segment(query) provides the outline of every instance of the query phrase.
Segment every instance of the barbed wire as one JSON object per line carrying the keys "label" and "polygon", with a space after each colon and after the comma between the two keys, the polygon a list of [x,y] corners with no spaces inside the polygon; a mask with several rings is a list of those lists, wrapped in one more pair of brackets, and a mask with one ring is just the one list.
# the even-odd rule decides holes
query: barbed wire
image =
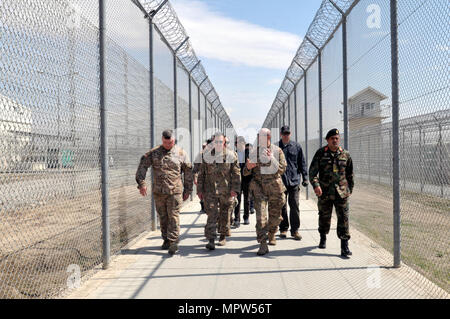
{"label": "barbed wire", "polygon": [[323,0],[309,28],[288,69],[265,120],[263,126],[266,127],[278,110],[283,107],[290,95],[294,90],[295,86],[302,78],[304,74],[317,58],[320,49],[324,47],[340,24],[345,13],[359,2],[359,0]]}
{"label": "barbed wire", "polygon": [[217,113],[222,113],[227,127],[233,128],[232,123],[220,100],[219,96],[207,74],[204,67],[198,58],[186,32],[170,2],[166,0],[131,0],[135,3],[140,3],[149,15],[153,11],[157,11],[153,18],[153,23],[164,37],[168,44],[183,66],[191,75],[193,79],[200,89]]}

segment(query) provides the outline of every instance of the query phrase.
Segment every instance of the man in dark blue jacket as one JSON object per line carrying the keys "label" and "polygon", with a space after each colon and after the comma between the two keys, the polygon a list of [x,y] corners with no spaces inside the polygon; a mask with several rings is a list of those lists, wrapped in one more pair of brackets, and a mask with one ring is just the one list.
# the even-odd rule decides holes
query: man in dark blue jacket
{"label": "man in dark blue jacket", "polygon": [[[287,190],[286,193],[287,198],[286,203],[282,209],[282,216],[283,220],[280,224],[280,237],[285,239],[289,228],[289,221],[290,219],[291,233],[292,237],[296,240],[301,240],[301,235],[299,234],[300,222],[299,199],[300,185],[301,181],[300,176],[302,177],[302,185],[307,188],[308,184],[308,175],[304,155],[301,146],[297,142],[291,141],[291,132],[289,126],[283,126],[281,130],[281,139],[278,146],[283,150],[287,163],[287,167],[282,179]],[[288,220],[287,207],[287,203],[289,204],[290,212]]]}

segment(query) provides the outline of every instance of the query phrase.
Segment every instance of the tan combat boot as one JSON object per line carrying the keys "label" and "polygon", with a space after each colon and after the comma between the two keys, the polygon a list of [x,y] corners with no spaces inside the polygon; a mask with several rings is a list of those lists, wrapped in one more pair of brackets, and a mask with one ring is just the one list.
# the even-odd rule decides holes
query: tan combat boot
{"label": "tan combat boot", "polygon": [[280,238],[287,238],[287,231],[283,231],[281,232],[280,233]]}
{"label": "tan combat boot", "polygon": [[227,232],[226,236],[229,237],[231,237],[231,229],[228,229]]}
{"label": "tan combat boot", "polygon": [[302,237],[299,233],[298,231],[292,234],[292,235],[295,240],[299,241],[303,238]]}
{"label": "tan combat boot", "polygon": [[268,234],[269,240],[269,245],[274,246],[276,245],[276,242],[275,233],[270,233]]}
{"label": "tan combat boot", "polygon": [[262,256],[268,253],[269,253],[269,249],[266,241],[265,240],[261,242],[260,247],[257,253],[257,255]]}
{"label": "tan combat boot", "polygon": [[226,244],[226,237],[225,235],[221,235],[219,241],[218,245],[221,246],[225,246]]}

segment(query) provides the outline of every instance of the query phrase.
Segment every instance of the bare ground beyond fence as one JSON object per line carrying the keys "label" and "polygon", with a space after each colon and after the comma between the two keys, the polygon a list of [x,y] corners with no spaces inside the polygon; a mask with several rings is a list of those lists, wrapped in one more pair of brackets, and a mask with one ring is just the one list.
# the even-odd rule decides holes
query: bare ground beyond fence
{"label": "bare ground beyond fence", "polygon": [[[47,298],[56,295],[67,287],[66,283],[71,273],[67,271],[70,265],[78,265],[83,274],[101,263],[102,245],[100,189],[78,197],[56,200],[32,207],[23,207],[22,209],[5,211],[0,226],[0,243],[2,243],[0,253],[0,298]],[[150,228],[150,203],[149,198],[145,199],[140,198],[135,185],[110,189],[111,203],[111,248],[113,252],[117,252],[134,238]],[[148,213],[141,212],[142,201],[148,201]],[[136,194],[124,198],[124,194]]]}
{"label": "bare ground beyond fence", "polygon": [[[447,291],[450,291],[450,239],[443,236],[450,228],[450,217],[449,212],[450,200],[434,196],[408,191],[402,191],[402,257],[404,262],[434,282]],[[358,180],[351,199],[351,221],[356,228],[364,233],[387,250],[393,252],[393,232],[392,191],[390,186],[370,184]]]}

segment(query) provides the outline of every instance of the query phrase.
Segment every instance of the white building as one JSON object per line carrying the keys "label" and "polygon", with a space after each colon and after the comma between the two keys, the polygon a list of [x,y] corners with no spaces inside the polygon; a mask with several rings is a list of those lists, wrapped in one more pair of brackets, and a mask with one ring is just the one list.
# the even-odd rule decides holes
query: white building
{"label": "white building", "polygon": [[348,106],[349,110],[348,114],[349,128],[352,131],[357,130],[363,127],[381,125],[383,119],[388,118],[382,114],[381,101],[388,99],[388,97],[370,86],[358,92],[348,99]]}
{"label": "white building", "polygon": [[22,167],[30,163],[27,159],[31,142],[32,122],[31,110],[27,108],[10,98],[0,94],[0,147],[1,151],[0,156],[0,172],[15,170],[26,170],[31,168]]}

